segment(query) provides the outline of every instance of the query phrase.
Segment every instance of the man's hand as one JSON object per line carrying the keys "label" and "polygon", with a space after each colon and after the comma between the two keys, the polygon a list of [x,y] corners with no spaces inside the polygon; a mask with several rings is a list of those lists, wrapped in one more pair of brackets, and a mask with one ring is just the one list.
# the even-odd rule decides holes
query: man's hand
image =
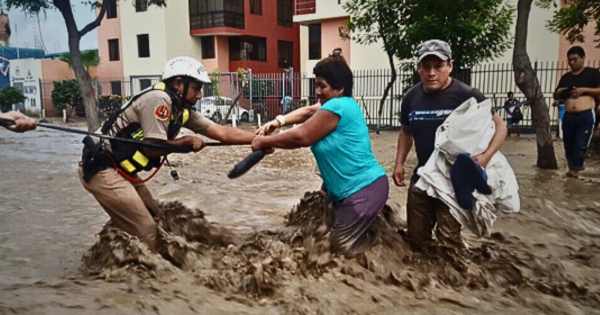
{"label": "man's hand", "polygon": [[483,153],[473,157],[473,160],[478,163],[485,168],[487,168],[487,166],[491,159],[491,158],[492,157],[485,153]]}
{"label": "man's hand", "polygon": [[273,148],[264,148],[262,145],[261,140],[259,135],[258,137],[254,137],[256,138],[252,141],[251,148],[252,146],[252,151],[255,151],[263,149],[265,150],[266,154],[271,154],[275,152],[275,149]]}
{"label": "man's hand", "polygon": [[185,136],[181,138],[184,138],[186,142],[186,144],[187,144],[192,148],[193,152],[198,152],[204,148],[205,146],[205,144],[203,140],[197,137],[193,136]]}
{"label": "man's hand", "polygon": [[6,126],[5,128],[12,131],[21,133],[27,131],[36,129],[37,125],[37,120],[36,120],[16,111],[14,111],[1,115],[5,118],[15,120],[15,125],[10,126]]}
{"label": "man's hand", "polygon": [[404,165],[398,164],[397,164],[394,169],[393,174],[393,179],[395,184],[399,187],[405,187],[406,185],[404,180],[405,172]]}
{"label": "man's hand", "polygon": [[255,137],[251,144],[251,147],[253,151],[257,151],[258,150],[263,149],[260,142],[260,137]]}
{"label": "man's hand", "polygon": [[585,93],[585,89],[583,88],[574,88],[570,95],[570,98],[574,99],[578,98]]}
{"label": "man's hand", "polygon": [[278,128],[280,127],[280,123],[276,120],[273,120],[269,122],[260,127],[255,133],[256,135],[260,136],[269,135],[273,132]]}

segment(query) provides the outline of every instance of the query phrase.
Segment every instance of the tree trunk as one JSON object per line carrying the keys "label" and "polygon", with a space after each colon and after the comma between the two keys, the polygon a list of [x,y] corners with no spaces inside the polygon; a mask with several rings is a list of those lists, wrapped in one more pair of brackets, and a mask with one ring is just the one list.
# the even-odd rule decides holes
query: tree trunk
{"label": "tree trunk", "polygon": [[86,121],[89,131],[96,131],[100,126],[97,109],[97,100],[94,91],[91,78],[86,71],[81,57],[80,44],[80,38],[99,25],[105,14],[109,1],[103,1],[101,10],[96,19],[85,27],[80,32],[77,28],[71,6],[70,0],[54,0],[54,4],[59,10],[63,16],[66,26],[68,32],[69,46],[73,69],[82,93],[86,116]]}
{"label": "tree trunk", "polygon": [[[393,86],[397,78],[397,75],[393,59],[393,54],[388,52],[387,54],[390,65],[391,71],[391,78],[387,85],[385,89],[379,105],[378,116],[376,128],[376,134],[380,134],[381,126],[382,122],[383,108],[388,97],[389,93]],[[394,104],[392,102],[391,106]]]}
{"label": "tree trunk", "polygon": [[83,99],[86,117],[86,122],[89,131],[96,131],[100,126],[97,109],[97,101],[93,87],[91,78],[87,72],[86,72],[81,59],[81,54],[79,46],[80,38],[77,37],[73,38],[69,34],[69,44],[71,56],[73,57],[73,69],[81,90]]}
{"label": "tree trunk", "polygon": [[[221,122],[222,125],[226,124],[230,116],[233,109],[239,101],[244,93],[247,87],[247,85],[246,83],[242,83],[242,87],[240,88],[240,92],[236,96],[233,101],[229,108],[227,113],[223,120]],[[239,120],[239,117],[235,117],[238,118]]]}
{"label": "tree trunk", "polygon": [[532,122],[536,130],[537,148],[538,153],[537,166],[542,169],[558,169],[558,166],[555,154],[550,127],[550,119],[548,111],[548,107],[544,100],[537,76],[534,72],[526,48],[528,32],[528,22],[533,0],[519,0],[518,4],[515,40],[515,44],[513,56],[513,64],[516,84],[523,93],[530,104],[532,112]]}

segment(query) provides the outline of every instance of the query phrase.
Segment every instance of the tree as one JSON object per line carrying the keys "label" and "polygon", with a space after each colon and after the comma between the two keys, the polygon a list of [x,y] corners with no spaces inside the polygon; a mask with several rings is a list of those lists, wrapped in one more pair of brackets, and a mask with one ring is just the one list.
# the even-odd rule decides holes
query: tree
{"label": "tree", "polygon": [[2,112],[6,112],[11,110],[13,104],[20,103],[24,102],[27,98],[24,96],[22,91],[18,88],[10,86],[7,86],[0,90],[0,108]]}
{"label": "tree", "polygon": [[[82,61],[85,71],[89,73],[90,69],[97,67],[100,63],[100,59],[96,50],[90,50],[81,52],[81,57]],[[59,60],[60,60],[68,64],[69,68],[73,69],[72,60],[70,53],[66,53],[59,56]]]}
{"label": "tree", "polygon": [[524,94],[532,110],[532,119],[536,132],[538,157],[537,160],[537,166],[542,169],[557,169],[558,166],[554,150],[550,128],[550,119],[548,111],[548,107],[544,99],[538,79],[532,68],[530,59],[527,52],[528,22],[533,0],[519,0],[517,10],[517,21],[515,35],[515,41],[513,55],[513,66],[515,78],[515,83]]}
{"label": "tree", "polygon": [[[93,131],[97,129],[100,125],[96,109],[97,103],[91,79],[84,66],[80,49],[80,41],[82,37],[100,25],[111,2],[116,0],[79,0],[94,9],[98,8],[99,10],[97,17],[83,28],[79,29],[76,24],[72,8],[71,0],[0,0],[1,8],[4,9],[18,8],[29,14],[38,14],[52,8],[58,9],[61,13],[64,19],[66,26],[68,35],[69,51],[71,56],[73,69],[82,92],[88,130]],[[148,5],[156,5],[162,7],[166,6],[166,0],[148,0]]]}
{"label": "tree", "polygon": [[391,72],[391,76],[384,90],[379,106],[376,133],[380,133],[381,124],[383,113],[383,108],[388,97],[389,92],[393,87],[397,77],[394,55],[406,55],[410,54],[409,47],[401,44],[406,38],[399,36],[403,28],[408,26],[404,24],[406,14],[409,9],[404,0],[350,0],[344,4],[345,10],[352,16],[340,30],[341,37],[347,40],[352,39],[360,44],[367,45],[373,44],[381,41],[389,63]]}
{"label": "tree", "polygon": [[66,110],[66,116],[67,122],[72,114],[75,108],[83,103],[83,98],[82,93],[80,87],[78,83],[75,79],[68,79],[70,80],[57,81],[53,82],[54,88],[51,95],[52,101],[56,109],[60,111]]}
{"label": "tree", "polygon": [[[435,0],[350,0],[344,5],[351,17],[341,33],[343,37],[350,38],[362,44],[370,44],[381,41],[390,61],[393,76],[387,86],[380,104],[379,115],[380,120],[387,93],[394,83],[396,74],[393,56],[401,60],[413,59],[418,48],[424,41],[431,39],[440,39],[449,43],[453,49],[454,69],[453,76],[460,78],[460,70],[499,56],[511,45],[510,30],[514,8],[504,0],[455,0],[451,1]],[[403,70],[413,68],[411,64],[405,63]]]}
{"label": "tree", "polygon": [[[585,38],[583,34],[584,28],[590,23],[595,23],[595,34],[598,38],[594,40],[599,44],[596,46],[600,48],[600,0],[569,0],[567,4],[555,12],[552,20],[548,22],[547,26],[552,31],[564,35],[569,43],[584,42]],[[544,8],[550,8],[550,6],[559,7],[554,0],[539,0],[540,6]]]}

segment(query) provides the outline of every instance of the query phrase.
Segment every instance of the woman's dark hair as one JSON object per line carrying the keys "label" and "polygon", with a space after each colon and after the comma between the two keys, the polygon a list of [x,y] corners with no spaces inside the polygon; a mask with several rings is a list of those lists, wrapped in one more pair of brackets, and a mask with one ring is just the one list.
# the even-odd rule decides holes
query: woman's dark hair
{"label": "woman's dark hair", "polygon": [[353,86],[353,75],[343,56],[330,56],[320,61],[314,68],[313,71],[313,75],[323,77],[332,88],[336,90],[343,89],[343,96],[352,96]]}

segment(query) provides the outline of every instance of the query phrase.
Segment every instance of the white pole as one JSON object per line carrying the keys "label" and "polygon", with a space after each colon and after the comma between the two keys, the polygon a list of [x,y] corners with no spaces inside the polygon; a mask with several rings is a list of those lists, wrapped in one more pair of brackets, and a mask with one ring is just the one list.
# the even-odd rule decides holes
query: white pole
{"label": "white pole", "polygon": [[66,123],[67,121],[67,113],[66,109],[63,109],[63,122]]}
{"label": "white pole", "polygon": [[232,114],[232,127],[236,128],[237,126],[236,115],[234,114]]}
{"label": "white pole", "polygon": [[258,126],[260,129],[261,125],[261,114],[260,113],[258,114],[257,115]]}

